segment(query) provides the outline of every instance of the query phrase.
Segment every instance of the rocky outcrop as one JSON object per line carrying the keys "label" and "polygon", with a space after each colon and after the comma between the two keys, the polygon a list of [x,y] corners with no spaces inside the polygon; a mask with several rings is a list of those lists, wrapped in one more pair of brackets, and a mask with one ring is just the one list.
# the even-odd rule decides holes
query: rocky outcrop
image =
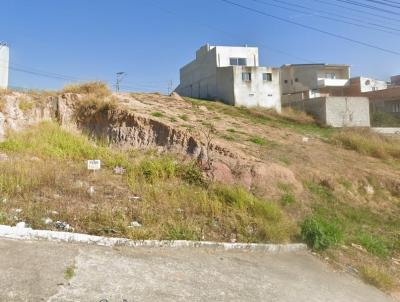
{"label": "rocky outcrop", "polygon": [[2,109],[0,113],[0,141],[4,141],[7,131],[19,131],[42,121],[53,120],[55,116],[55,112],[56,100],[51,97],[39,100],[32,96],[21,93],[13,92],[13,93],[5,95],[1,97],[1,105]]}
{"label": "rocky outcrop", "polygon": [[[213,142],[209,144],[208,151],[206,142],[200,132],[184,130],[146,114],[142,114],[135,111],[118,108],[94,111],[89,110],[86,114],[78,116],[78,107],[83,96],[75,94],[63,94],[56,96],[41,97],[40,102],[32,96],[15,92],[9,95],[3,96],[2,112],[0,114],[0,139],[4,139],[7,130],[19,131],[44,120],[54,120],[69,130],[81,131],[94,139],[99,139],[120,148],[154,149],[182,154],[195,158],[203,167],[209,177],[215,181],[231,184],[239,184],[249,189],[254,187],[262,194],[273,195],[276,191],[279,183],[289,183],[296,192],[302,191],[302,185],[296,179],[292,171],[285,167],[273,163],[259,162],[236,151],[232,151],[229,147]],[[213,158],[208,159],[208,155]]]}

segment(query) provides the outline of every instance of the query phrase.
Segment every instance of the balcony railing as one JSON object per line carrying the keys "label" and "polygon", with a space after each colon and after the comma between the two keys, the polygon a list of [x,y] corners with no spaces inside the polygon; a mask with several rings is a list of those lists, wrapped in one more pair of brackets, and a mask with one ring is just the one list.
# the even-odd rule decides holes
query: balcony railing
{"label": "balcony railing", "polygon": [[318,86],[321,87],[338,87],[345,86],[347,85],[349,80],[347,79],[336,79],[322,78],[318,78]]}

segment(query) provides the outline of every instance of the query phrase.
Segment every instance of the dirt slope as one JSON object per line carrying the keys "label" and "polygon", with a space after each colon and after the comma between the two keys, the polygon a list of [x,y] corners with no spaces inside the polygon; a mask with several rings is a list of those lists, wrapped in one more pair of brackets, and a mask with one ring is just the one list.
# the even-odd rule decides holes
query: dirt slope
{"label": "dirt slope", "polygon": [[[318,253],[341,270],[346,270],[361,276],[366,281],[395,294],[399,287],[400,273],[400,167],[398,159],[390,157],[382,159],[368,156],[346,149],[335,143],[332,138],[339,130],[320,127],[297,113],[278,115],[267,110],[236,108],[213,102],[182,98],[177,95],[167,96],[156,94],[130,94],[124,93],[107,96],[107,102],[98,101],[104,97],[88,97],[83,94],[69,93],[56,93],[52,95],[37,95],[10,93],[2,97],[0,133],[5,138],[8,130],[21,130],[43,120],[56,120],[65,128],[83,132],[91,137],[110,144],[123,152],[131,150],[155,150],[159,153],[177,153],[183,160],[195,159],[211,180],[235,186],[239,184],[257,196],[272,202],[293,219],[299,226],[298,237],[291,240],[304,240],[300,235],[300,228],[307,217],[312,217],[328,229],[332,224],[342,230],[336,244]],[[109,171],[94,177],[90,175],[85,176],[88,182],[97,181],[96,186],[110,179],[110,190],[122,201],[125,195],[148,194],[149,198],[155,194],[151,186],[123,185],[120,178]],[[205,237],[216,240],[229,238],[231,230],[219,234],[211,227],[211,231]],[[88,199],[85,204],[79,203],[81,212],[91,206],[95,207],[93,200]],[[72,204],[75,197],[87,198],[71,189],[69,197]],[[162,215],[165,208],[154,210],[154,215]],[[167,187],[179,186],[179,180],[173,181]],[[167,192],[159,192],[160,196],[165,199],[169,198]],[[71,168],[65,168],[64,174],[73,173]],[[194,206],[188,203],[179,207],[187,206],[187,211]],[[188,234],[180,230],[180,235],[187,239]],[[137,238],[154,234],[143,232]],[[124,201],[124,208],[129,208],[129,201]],[[38,195],[42,194],[49,198],[46,193],[39,190]],[[60,194],[52,190],[50,196]],[[14,158],[22,155],[7,154]],[[139,157],[148,156],[144,152]],[[60,202],[59,211],[64,206]],[[320,234],[314,234],[318,240]],[[111,200],[106,202],[111,207]],[[138,216],[143,215],[140,209]],[[79,179],[83,179],[80,171]]]}

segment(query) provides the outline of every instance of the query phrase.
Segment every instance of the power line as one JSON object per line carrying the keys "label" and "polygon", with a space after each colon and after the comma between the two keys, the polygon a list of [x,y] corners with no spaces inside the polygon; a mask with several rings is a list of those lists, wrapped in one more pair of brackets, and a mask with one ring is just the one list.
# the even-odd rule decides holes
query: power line
{"label": "power line", "polygon": [[294,25],[314,31],[327,35],[340,39],[344,40],[370,48],[378,50],[395,55],[400,56],[400,52],[393,50],[381,47],[376,45],[361,41],[341,35],[337,34],[327,31],[311,26],[289,20],[285,18],[266,13],[266,12],[262,11],[228,0],[219,0],[231,5],[268,17],[287,23]]}
{"label": "power line", "polygon": [[[282,54],[296,59],[302,61],[309,63],[314,63],[314,61],[309,59],[292,54],[280,49],[270,47],[270,46],[263,44],[258,44],[260,49],[265,49],[273,52]],[[205,28],[224,34],[228,36],[237,38],[237,35],[232,33],[225,30],[220,29],[205,23],[199,22],[197,19],[196,22],[201,27]],[[170,14],[174,16],[181,17],[180,15],[173,11],[164,8],[158,5],[153,2],[153,4],[166,13]],[[190,21],[192,25],[193,24],[195,20],[191,19]]]}
{"label": "power line", "polygon": [[[318,13],[317,14],[313,13],[314,16],[332,21],[351,25],[366,29],[369,29],[394,35],[400,35],[400,31],[399,29],[394,29],[395,31],[399,31],[399,32],[396,32],[378,28],[358,23],[351,22],[342,20],[325,15],[322,15]],[[255,2],[266,5],[280,8],[291,11],[307,14],[311,13],[310,12],[297,9],[269,3],[263,1],[257,0],[251,0]],[[273,1],[287,4],[288,2],[276,0],[271,0]],[[303,6],[300,6],[308,9],[310,9]],[[297,5],[295,6],[299,6],[301,5]]]}
{"label": "power line", "polygon": [[[400,32],[400,29],[398,28],[387,26],[381,24],[375,23],[368,21],[366,21],[363,19],[352,17],[347,16],[329,11],[324,10],[316,9],[310,7],[297,4],[281,0],[272,0],[272,1],[284,4],[291,6],[297,7],[313,11],[318,13],[327,14],[331,16],[335,16],[339,18],[361,22],[370,25],[393,31],[397,31]],[[255,1],[257,0],[252,0]]]}
{"label": "power line", "polygon": [[395,15],[397,16],[400,14],[397,12],[395,12],[385,9],[370,5],[366,4],[351,0],[335,0],[337,1],[350,4],[351,5],[362,7],[372,10],[382,12],[389,14]]}
{"label": "power line", "polygon": [[382,20],[400,22],[400,19],[394,18],[391,17],[378,14],[376,14],[358,9],[353,8],[335,3],[330,2],[322,0],[311,0],[313,1],[331,6],[338,7],[346,10],[347,11],[351,10],[351,11],[366,15],[371,16],[382,19]]}
{"label": "power line", "polygon": [[[391,0],[388,4],[388,2],[386,2],[375,0],[364,0],[366,1],[382,5],[395,8],[400,8],[400,6],[398,5],[396,5],[392,4]],[[400,3],[396,3],[395,2],[393,3],[398,4]]]}

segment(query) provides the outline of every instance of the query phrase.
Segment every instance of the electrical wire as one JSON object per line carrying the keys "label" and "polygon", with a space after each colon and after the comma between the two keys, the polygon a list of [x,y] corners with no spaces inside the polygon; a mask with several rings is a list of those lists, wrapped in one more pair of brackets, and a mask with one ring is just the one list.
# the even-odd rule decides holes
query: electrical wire
{"label": "electrical wire", "polygon": [[349,37],[334,33],[321,29],[311,26],[293,21],[282,17],[276,16],[254,8],[247,6],[228,0],[219,0],[225,3],[232,5],[230,6],[235,6],[248,11],[262,15],[268,17],[287,23],[311,30],[317,32],[330,36],[340,39],[348,41],[352,43],[360,45],[398,56],[400,56],[400,52],[398,51],[385,48],[372,44],[351,38]]}
{"label": "electrical wire", "polygon": [[400,22],[400,19],[394,18],[389,16],[379,15],[381,14],[376,14],[362,10],[354,8],[351,8],[347,6],[323,0],[312,0],[312,1],[325,4],[326,5],[337,7],[344,9],[347,11],[357,12],[366,16],[372,16],[381,19],[381,20],[390,21]]}
{"label": "electrical wire", "polygon": [[313,8],[281,0],[269,0],[274,2],[281,3],[287,5],[301,8],[309,10],[312,12],[315,12],[325,14],[329,16],[334,16],[340,18],[346,19],[347,20],[351,20],[363,23],[374,26],[392,31],[396,31],[400,32],[400,29],[398,28],[387,26],[377,23],[372,22],[368,20],[352,17],[336,13],[335,12],[318,9]]}
{"label": "electrical wire", "polygon": [[[382,29],[362,24],[346,21],[331,17],[328,15],[322,15],[317,13],[317,14],[313,13],[312,15],[320,18],[340,23],[351,25],[362,28],[367,29],[383,32],[394,35],[400,35],[400,31],[399,29],[389,30]],[[310,11],[304,11],[297,9],[274,4],[268,3],[264,1],[256,0],[251,0],[254,2],[259,3],[265,5],[281,8],[287,10],[301,13],[306,14],[310,14]],[[282,1],[278,1],[276,2],[280,2]]]}

